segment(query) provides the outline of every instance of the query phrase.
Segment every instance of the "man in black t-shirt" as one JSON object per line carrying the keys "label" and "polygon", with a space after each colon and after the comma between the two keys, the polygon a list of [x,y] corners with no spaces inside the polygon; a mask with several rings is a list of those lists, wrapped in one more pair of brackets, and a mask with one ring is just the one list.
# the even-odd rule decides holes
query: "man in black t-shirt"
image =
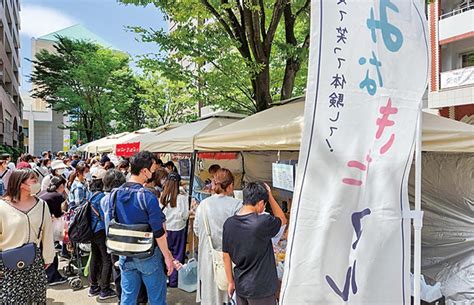
{"label": "man in black t-shirt", "polygon": [[[276,305],[277,277],[276,266],[271,239],[278,234],[281,228],[287,221],[284,213],[274,198],[268,185],[261,183],[250,183],[243,189],[244,204],[240,211],[234,216],[226,220],[223,231],[223,244],[222,248],[227,278],[229,283],[228,290],[229,297],[236,291],[238,305]],[[266,201],[269,201],[274,216],[264,213]],[[232,271],[232,263],[236,264]]]}

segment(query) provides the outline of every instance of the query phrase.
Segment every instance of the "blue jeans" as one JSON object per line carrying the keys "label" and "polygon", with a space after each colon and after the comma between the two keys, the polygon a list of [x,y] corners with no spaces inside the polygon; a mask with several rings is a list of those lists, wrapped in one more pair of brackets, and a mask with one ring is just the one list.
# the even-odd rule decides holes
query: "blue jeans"
{"label": "blue jeans", "polygon": [[125,256],[120,256],[119,262],[122,276],[121,283],[122,290],[121,301],[121,305],[135,305],[142,281],[145,284],[150,305],[166,305],[166,276],[164,270],[164,264],[162,254],[158,247],[155,248],[154,255],[148,258],[144,259],[129,258],[127,261]]}

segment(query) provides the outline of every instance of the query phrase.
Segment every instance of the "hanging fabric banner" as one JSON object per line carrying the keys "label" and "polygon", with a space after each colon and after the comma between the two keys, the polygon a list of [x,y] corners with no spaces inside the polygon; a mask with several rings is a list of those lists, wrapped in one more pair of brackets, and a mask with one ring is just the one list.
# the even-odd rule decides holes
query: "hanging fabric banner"
{"label": "hanging fabric banner", "polygon": [[420,114],[422,96],[427,86],[429,63],[426,21],[421,0],[347,0],[321,1],[312,0],[311,5],[311,38],[309,72],[305,108],[305,124],[290,222],[289,237],[280,301],[284,305],[310,304],[315,305],[343,304],[360,305],[408,305],[410,293],[410,233],[409,220],[403,217],[409,210],[407,182],[413,155],[417,119]]}
{"label": "hanging fabric banner", "polygon": [[134,142],[130,143],[116,144],[116,150],[115,154],[118,156],[125,157],[130,157],[139,152],[140,150],[140,142]]}

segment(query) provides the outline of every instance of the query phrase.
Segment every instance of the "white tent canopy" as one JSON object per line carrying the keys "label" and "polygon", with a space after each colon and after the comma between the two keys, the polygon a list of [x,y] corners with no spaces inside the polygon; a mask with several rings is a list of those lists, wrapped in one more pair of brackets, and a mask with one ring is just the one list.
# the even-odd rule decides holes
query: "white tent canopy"
{"label": "white tent canopy", "polygon": [[78,150],[82,152],[95,153],[99,153],[98,149],[99,145],[105,145],[109,142],[126,135],[130,133],[128,132],[125,132],[121,133],[104,137],[86,144],[78,148]]}
{"label": "white tent canopy", "polygon": [[195,122],[181,126],[166,132],[158,136],[151,136],[147,135],[139,138],[140,146],[140,150],[146,150],[154,152],[172,152],[191,153],[194,149],[195,137],[200,134],[211,131],[232,123],[233,123],[245,116],[242,115],[224,112],[225,113],[217,113],[210,116],[204,117]]}
{"label": "white tent canopy", "polygon": [[[195,148],[200,151],[254,151],[277,150],[299,151],[304,121],[304,101],[296,101],[280,106],[274,107],[246,118],[234,123],[207,133],[201,134],[196,137]],[[474,126],[423,112],[423,151],[474,152]]]}
{"label": "white tent canopy", "polygon": [[141,135],[149,133],[152,129],[146,128],[132,132],[117,136],[112,136],[109,138],[100,142],[95,144],[97,153],[106,153],[114,151],[115,149],[116,144],[125,142],[128,140],[138,136]]}
{"label": "white tent canopy", "polygon": [[149,132],[145,133],[135,133],[131,135],[121,138],[118,144],[131,143],[138,142],[143,143],[152,141],[159,135],[166,132],[178,127],[183,126],[179,123],[168,123],[170,124],[166,124],[154,129],[150,129]]}

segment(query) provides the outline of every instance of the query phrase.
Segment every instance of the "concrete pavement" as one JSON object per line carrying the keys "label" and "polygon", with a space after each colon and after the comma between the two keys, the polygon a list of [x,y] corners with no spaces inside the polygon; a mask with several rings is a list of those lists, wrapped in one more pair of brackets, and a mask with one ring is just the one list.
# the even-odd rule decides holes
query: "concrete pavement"
{"label": "concrete pavement", "polygon": [[[84,288],[74,292],[68,283],[47,288],[47,305],[70,305],[103,304],[117,304],[117,298],[115,298],[99,302],[98,297],[88,297],[88,283],[87,279],[83,277]],[[198,304],[195,302],[196,294],[194,293],[188,293],[176,288],[168,288],[167,299],[167,305],[191,305]],[[62,268],[67,262],[60,258],[60,271],[62,274]]]}

